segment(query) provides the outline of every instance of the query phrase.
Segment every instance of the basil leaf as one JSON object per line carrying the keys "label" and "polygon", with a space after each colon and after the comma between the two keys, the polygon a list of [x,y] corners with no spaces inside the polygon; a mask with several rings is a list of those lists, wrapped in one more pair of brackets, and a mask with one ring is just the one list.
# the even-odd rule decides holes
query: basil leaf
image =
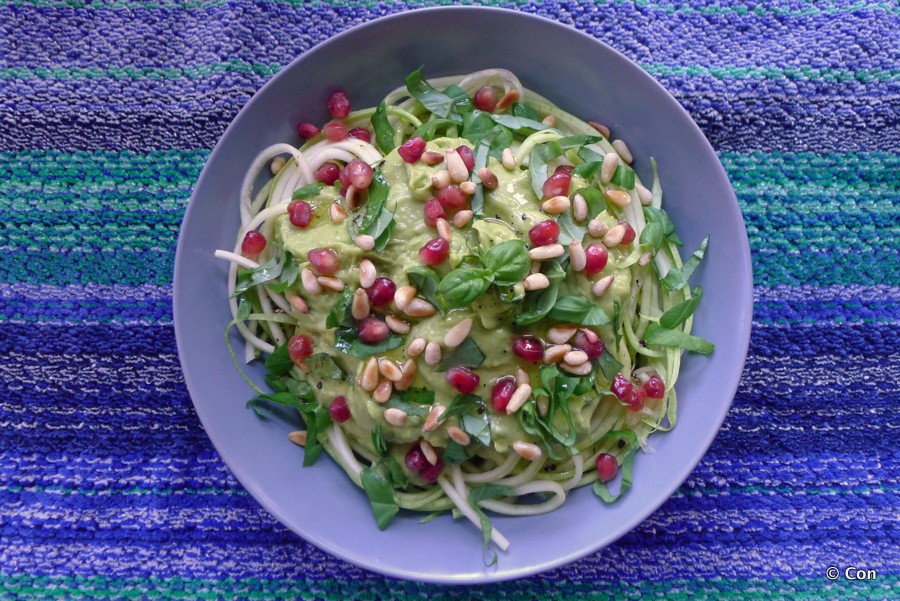
{"label": "basil leaf", "polygon": [[476,440],[488,448],[491,443],[491,434],[490,419],[487,412],[483,413],[473,415],[468,413],[462,416],[462,428],[466,433],[470,435],[471,439]]}
{"label": "basil leaf", "polygon": [[622,478],[618,495],[612,495],[609,491],[608,485],[598,481],[594,483],[593,489],[596,495],[603,501],[607,503],[613,502],[628,492],[632,485],[632,474],[634,457],[639,447],[636,435],[632,430],[621,430],[607,433],[597,443],[598,446],[605,443],[610,439],[618,438],[621,441],[625,441],[627,445],[624,458],[619,461]]}
{"label": "basil leaf", "polygon": [[484,361],[485,357],[484,353],[477,345],[471,337],[467,337],[459,346],[454,349],[452,353],[446,355],[436,369],[439,372],[443,372],[454,366],[463,366],[473,368],[480,367]]}
{"label": "basil leaf", "polygon": [[438,291],[446,301],[445,306],[452,308],[459,308],[467,306],[487,290],[492,280],[492,274],[489,270],[469,267],[460,267],[447,274],[438,285]]}
{"label": "basil leaf", "polygon": [[393,520],[399,509],[394,489],[389,479],[385,466],[380,463],[364,468],[361,473],[361,477],[363,488],[369,499],[379,529],[384,530]]}
{"label": "basil leaf", "polygon": [[[483,553],[486,553],[489,547],[492,533],[492,524],[489,518],[479,506],[482,501],[515,496],[515,491],[510,487],[499,485],[486,485],[470,490],[467,501],[479,517],[480,525],[483,535]],[[493,559],[489,565],[494,565],[497,561],[497,554],[494,552]]]}
{"label": "basil leaf", "polygon": [[441,421],[454,417],[458,417],[468,412],[477,413],[479,408],[484,409],[485,405],[482,399],[476,395],[468,394],[458,394],[450,404],[438,418]]}
{"label": "basil leaf", "polygon": [[[368,358],[373,355],[382,353],[400,346],[405,342],[404,338],[392,333],[387,338],[380,342],[373,345],[366,344],[355,338],[349,345],[346,352],[350,355],[360,359]],[[354,330],[353,334],[355,337],[356,333]]]}
{"label": "basil leaf", "polygon": [[620,162],[615,172],[610,181],[611,183],[622,187],[631,190],[635,188],[635,175],[634,170]]}
{"label": "basil leaf", "polygon": [[598,162],[603,163],[604,155],[597,152],[591,149],[586,147],[581,147],[577,153],[577,156],[585,162]]}
{"label": "basil leaf", "polygon": [[383,210],[373,226],[370,233],[375,239],[374,251],[381,252],[387,247],[396,224],[394,212]]}
{"label": "basil leaf", "polygon": [[310,369],[310,374],[319,379],[343,380],[347,379],[348,375],[346,371],[336,358],[326,353],[316,353],[307,358],[305,362]]}
{"label": "basil leaf", "polygon": [[714,349],[714,345],[710,342],[702,338],[687,334],[681,331],[666,328],[656,323],[651,323],[646,330],[643,339],[649,344],[654,344],[662,346],[681,348],[686,350],[708,355],[712,353]]}
{"label": "basil leaf", "polygon": [[438,287],[440,279],[437,273],[431,268],[424,266],[414,266],[406,270],[407,277],[411,285],[415,287],[418,294],[423,296],[443,314],[442,302],[438,293]]}
{"label": "basil leaf", "polygon": [[499,160],[503,149],[509,146],[512,141],[512,134],[505,128],[495,125],[477,141],[473,152],[475,159],[473,170],[473,180],[477,183],[476,190],[471,199],[471,207],[475,216],[482,217],[484,204],[484,188],[477,176],[477,172],[483,167],[487,166],[489,157],[493,156]]}
{"label": "basil leaf", "polygon": [[274,282],[270,282],[265,285],[275,293],[282,293],[292,286],[297,282],[299,275],[299,270],[296,263],[290,255],[286,254],[284,264],[281,273]]}
{"label": "basil leaf", "polygon": [[436,136],[438,130],[458,125],[455,121],[448,119],[441,119],[440,118],[426,121],[416,129],[410,137],[418,136],[427,141],[433,140]]}
{"label": "basil leaf", "polygon": [[[374,237],[381,233],[374,230],[374,226],[380,222],[381,213],[384,210],[390,189],[389,185],[386,181],[380,168],[375,170],[372,181],[368,189],[368,197],[365,207],[365,213],[358,229],[360,233],[368,234]],[[382,229],[386,226],[382,221],[381,227]]]}
{"label": "basil leaf", "polygon": [[586,180],[591,180],[597,173],[602,168],[602,161],[592,161],[590,162],[585,162],[578,165],[573,169],[573,174],[583,178]]}
{"label": "basil leaf", "polygon": [[579,225],[574,222],[572,211],[567,211],[560,215],[557,222],[560,228],[560,233],[557,242],[567,248],[572,241],[582,242],[587,229],[587,225]]}
{"label": "basil leaf", "polygon": [[575,194],[581,194],[585,199],[586,203],[588,206],[588,219],[596,218],[606,207],[606,202],[603,193],[598,189],[594,187],[584,187],[575,191]]}
{"label": "basil leaf", "polygon": [[277,347],[265,360],[265,368],[272,374],[278,376],[287,374],[295,366],[290,356],[287,343]]}
{"label": "basil leaf", "polygon": [[326,318],[325,324],[327,328],[344,327],[355,327],[355,320],[352,319],[351,307],[353,295],[350,291],[344,291],[339,299],[335,303]]}
{"label": "basil leaf", "polygon": [[443,461],[447,464],[457,464],[467,460],[470,456],[469,452],[466,447],[452,440],[450,440],[443,454]]}
{"label": "basil leaf", "polygon": [[660,280],[664,287],[672,291],[681,289],[687,284],[689,279],[703,258],[708,245],[709,237],[707,236],[701,243],[699,247],[684,263],[680,269],[673,266],[665,276]]}
{"label": "basil leaf", "polygon": [[655,250],[659,250],[664,240],[665,236],[663,227],[660,223],[654,222],[649,222],[645,227],[640,234],[639,244],[646,244],[650,246]]}
{"label": "basil leaf", "polygon": [[[476,146],[483,138],[495,125],[489,113],[479,110],[475,110],[467,114],[463,122],[462,136],[470,141]],[[477,169],[473,168],[473,172],[477,174]]]}
{"label": "basil leaf", "polygon": [[623,366],[607,349],[600,356],[598,360],[598,366],[609,384],[611,383],[617,373],[619,373]]}
{"label": "basil leaf", "polygon": [[410,388],[400,392],[399,395],[402,400],[409,403],[430,405],[434,405],[435,392],[425,388]]}
{"label": "basil leaf", "polygon": [[529,135],[537,131],[541,131],[550,128],[546,125],[537,120],[527,118],[501,114],[493,116],[494,122],[507,128],[518,134]]}
{"label": "basil leaf", "polygon": [[525,296],[530,299],[525,307],[529,309],[516,315],[515,324],[521,326],[533,324],[546,316],[556,303],[560,286],[565,277],[565,272],[557,260],[545,261],[544,273],[550,281],[550,286],[536,293],[529,293]]}
{"label": "basil leaf", "polygon": [[494,283],[500,285],[512,285],[522,280],[529,272],[531,265],[531,261],[524,243],[520,240],[508,240],[492,247],[480,257],[486,268],[492,271]]}
{"label": "basil leaf", "polygon": [[376,136],[376,144],[381,151],[385,154],[390,153],[394,147],[394,131],[390,124],[387,113],[386,103],[381,102],[376,109],[371,119],[371,123]]}
{"label": "basil leaf", "polygon": [[292,200],[305,199],[318,195],[324,186],[320,183],[311,183],[303,186],[292,193]]}
{"label": "basil leaf", "polygon": [[556,301],[553,307],[548,314],[548,318],[560,321],[574,323],[587,326],[599,326],[609,324],[609,319],[603,309],[595,305],[586,298],[570,295],[563,297]]}
{"label": "basil leaf", "polygon": [[654,223],[659,223],[663,228],[664,234],[667,239],[678,246],[682,246],[682,242],[675,233],[675,227],[668,215],[664,210],[651,206],[643,206],[643,212],[648,222]]}
{"label": "basil leaf", "polygon": [[661,315],[659,321],[659,325],[665,328],[671,329],[675,328],[683,323],[693,314],[700,302],[702,297],[702,288],[698,286],[692,292],[693,296],[687,300],[671,308]]}
{"label": "basil leaf", "polygon": [[401,410],[409,416],[426,418],[429,412],[430,411],[418,405],[405,400],[396,394],[393,394],[388,400],[384,407],[389,408],[396,408]]}
{"label": "basil leaf", "polygon": [[453,100],[453,110],[461,116],[464,117],[473,112],[474,108],[474,104],[472,99],[464,89],[457,85],[453,84],[444,89],[444,93]]}
{"label": "basil leaf", "polygon": [[536,196],[539,199],[543,197],[542,187],[548,178],[548,172],[547,163],[561,154],[562,151],[556,141],[549,142],[535,145],[530,152],[528,167],[530,174],[530,180]]}
{"label": "basil leaf", "polygon": [[280,276],[284,267],[287,255],[283,252],[277,252],[273,257],[266,262],[251,270],[242,272],[239,276],[232,298],[236,297],[254,286],[274,280]]}
{"label": "basil leaf", "polygon": [[429,111],[443,118],[448,118],[454,105],[454,99],[446,94],[437,90],[423,78],[422,69],[420,68],[408,75],[405,80],[407,89],[411,96],[417,100]]}
{"label": "basil leaf", "polygon": [[379,456],[380,457],[384,457],[388,455],[389,451],[388,445],[384,439],[382,429],[382,424],[377,421],[373,429],[371,437],[374,449]]}
{"label": "basil leaf", "polygon": [[511,105],[511,114],[516,117],[520,117],[534,121],[540,122],[542,118],[536,110],[525,104],[516,102]]}

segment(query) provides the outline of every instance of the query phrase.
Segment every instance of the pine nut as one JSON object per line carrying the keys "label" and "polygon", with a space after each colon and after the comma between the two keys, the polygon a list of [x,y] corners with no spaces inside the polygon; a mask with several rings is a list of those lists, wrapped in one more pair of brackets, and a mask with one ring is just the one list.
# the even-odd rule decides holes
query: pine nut
{"label": "pine nut", "polygon": [[603,137],[608,139],[611,133],[608,127],[596,121],[588,121],[588,124],[599,132]]}
{"label": "pine nut", "polygon": [[531,275],[540,272],[542,264],[540,261],[533,260],[530,267],[529,271],[529,275]]}
{"label": "pine nut", "polygon": [[542,210],[546,213],[554,215],[561,214],[569,210],[571,206],[571,202],[567,196],[556,196],[542,203]]}
{"label": "pine nut", "polygon": [[361,249],[365,251],[370,251],[374,249],[375,244],[375,240],[373,236],[366,234],[356,236],[355,240],[355,244]]}
{"label": "pine nut", "polygon": [[605,193],[605,198],[617,206],[623,208],[629,205],[631,201],[631,196],[626,192],[618,190],[607,190]]}
{"label": "pine nut", "polygon": [[541,123],[550,127],[555,127],[557,124],[557,118],[553,115],[547,115],[542,119]]}
{"label": "pine nut", "polygon": [[389,408],[384,411],[384,419],[390,424],[399,427],[405,425],[408,417],[406,413],[399,409],[395,408]]}
{"label": "pine nut", "polygon": [[580,241],[572,241],[569,245],[570,261],[573,271],[580,272],[584,270],[586,266],[586,253]]}
{"label": "pine nut", "polygon": [[433,341],[427,342],[424,352],[426,364],[433,366],[439,364],[442,358],[442,351],[439,345]]}
{"label": "pine nut", "polygon": [[368,288],[372,286],[377,277],[377,272],[373,263],[368,259],[363,259],[359,265],[359,274],[360,286],[364,288]]}
{"label": "pine nut", "polygon": [[443,162],[444,158],[443,154],[434,151],[426,150],[421,157],[421,161],[425,164],[431,166],[436,165]]}
{"label": "pine nut", "polygon": [[524,404],[530,397],[532,390],[530,385],[526,383],[518,386],[511,397],[506,408],[506,412],[509,416],[514,413],[524,405]]}
{"label": "pine nut", "polygon": [[438,218],[436,221],[436,228],[438,233],[441,238],[449,242],[452,238],[452,231],[450,225],[445,218]]}
{"label": "pine nut", "polygon": [[435,172],[433,175],[432,178],[432,186],[436,189],[440,189],[450,185],[451,181],[451,177],[448,171],[446,169]]}
{"label": "pine nut", "polygon": [[307,302],[303,298],[298,295],[289,295],[288,300],[294,310],[302,314],[307,314],[309,311],[309,307]]}
{"label": "pine nut", "polygon": [[562,369],[574,375],[584,376],[590,374],[593,368],[590,362],[587,361],[579,365],[573,366],[566,363],[560,364]]}
{"label": "pine nut", "polygon": [[613,147],[620,156],[626,163],[631,164],[633,160],[632,154],[626,143],[622,139],[618,139],[611,142]]}
{"label": "pine nut", "polygon": [[600,174],[600,180],[602,184],[608,184],[615,174],[619,163],[619,155],[613,152],[605,154],[602,162]]}
{"label": "pine nut", "polygon": [[351,313],[354,319],[358,320],[362,320],[369,316],[371,310],[368,296],[365,290],[359,288],[354,293],[351,305]]}
{"label": "pine nut", "polygon": [[401,367],[402,378],[395,384],[395,390],[402,391],[407,389],[411,386],[415,379],[417,371],[417,367],[416,362],[412,359],[407,359]]}
{"label": "pine nut", "polygon": [[520,367],[516,367],[515,379],[517,387],[525,384],[529,384],[530,379],[526,371]]}
{"label": "pine nut", "polygon": [[394,315],[386,315],[385,321],[390,330],[398,334],[404,335],[409,333],[411,329],[409,324]]}
{"label": "pine nut", "polygon": [[435,404],[427,416],[423,425],[423,432],[430,432],[435,430],[440,427],[443,423],[439,418],[446,408],[440,404]]}
{"label": "pine nut", "polygon": [[498,102],[496,106],[497,109],[503,109],[519,100],[519,92],[516,90],[511,90],[506,92],[502,98]]}
{"label": "pine nut", "polygon": [[499,184],[499,181],[496,175],[487,167],[481,167],[477,173],[478,177],[486,188],[490,190],[496,189]]}
{"label": "pine nut", "polygon": [[622,241],[625,234],[625,230],[624,226],[618,224],[614,226],[603,236],[602,241],[607,247],[612,248],[619,245]]}
{"label": "pine nut", "polygon": [[538,413],[540,417],[545,418],[549,410],[549,398],[543,395],[536,398],[536,406]]}
{"label": "pine nut", "polygon": [[573,326],[553,326],[548,331],[548,339],[555,344],[564,344],[574,336],[577,331],[577,327]]}
{"label": "pine nut", "polygon": [[429,317],[436,314],[436,309],[430,302],[417,298],[413,298],[403,310],[404,313],[411,317]]}
{"label": "pine nut", "polygon": [[576,221],[584,221],[588,215],[588,206],[586,200],[582,194],[575,194],[573,198],[573,215]]}
{"label": "pine nut", "polygon": [[407,357],[416,357],[422,354],[426,347],[426,340],[420,337],[417,337],[411,341],[407,347],[406,351]]}
{"label": "pine nut", "polygon": [[393,390],[393,383],[389,380],[384,380],[377,386],[373,394],[373,399],[380,404],[386,403],[391,397]]}
{"label": "pine nut", "polygon": [[366,364],[363,370],[360,380],[359,385],[364,391],[371,392],[375,390],[378,385],[379,370],[377,360],[373,357],[371,357]]}
{"label": "pine nut", "polygon": [[282,156],[277,156],[272,159],[270,166],[270,170],[273,175],[277,175],[284,167],[286,163],[286,159]]}
{"label": "pine nut", "polygon": [[597,281],[593,286],[592,290],[594,295],[599,297],[604,295],[608,291],[612,284],[615,276],[609,275]]}
{"label": "pine nut", "polygon": [[317,295],[322,293],[322,288],[317,279],[316,275],[308,268],[301,269],[301,281],[306,292],[313,295]]}
{"label": "pine nut", "polygon": [[345,199],[349,208],[352,210],[354,210],[360,206],[361,202],[360,194],[358,189],[354,185],[349,185],[345,194]]}
{"label": "pine nut", "polygon": [[446,165],[451,181],[455,183],[461,183],[469,179],[469,173],[464,161],[455,148],[448,148],[445,152]]}
{"label": "pine nut", "polygon": [[317,280],[319,284],[323,289],[331,291],[338,292],[342,291],[345,287],[344,282],[339,279],[333,277],[327,276],[319,276]]}
{"label": "pine nut", "polygon": [[534,273],[524,278],[524,287],[526,291],[539,290],[547,288],[550,286],[550,282],[547,276],[541,273]]}
{"label": "pine nut", "polygon": [[651,205],[653,197],[653,193],[640,183],[636,183],[635,187],[635,191],[637,192],[639,199],[642,205]]}
{"label": "pine nut", "polygon": [[379,373],[392,382],[398,382],[402,377],[402,372],[399,366],[391,360],[383,358],[378,362]]}
{"label": "pine nut", "polygon": [[572,350],[571,344],[559,344],[548,347],[544,352],[543,359],[544,364],[550,364],[557,363],[563,359],[566,354]]}
{"label": "pine nut", "polygon": [[588,355],[584,351],[578,350],[572,350],[565,354],[563,361],[567,364],[573,366],[577,366],[582,364],[588,361]]}
{"label": "pine nut", "polygon": [[507,169],[510,170],[514,169],[516,166],[515,158],[510,148],[507,148],[502,151],[501,160],[502,165]]}
{"label": "pine nut", "polygon": [[453,218],[453,225],[458,228],[462,228],[470,222],[474,214],[472,210],[463,210],[456,213]]}
{"label": "pine nut", "polygon": [[425,457],[429,464],[434,465],[437,463],[438,457],[437,453],[433,445],[428,441],[424,439],[420,441],[420,447]]}
{"label": "pine nut", "polygon": [[542,454],[540,447],[534,444],[523,441],[515,441],[512,445],[514,451],[521,457],[529,461],[535,461],[541,458]]}
{"label": "pine nut", "polygon": [[638,261],[638,264],[643,267],[649,264],[652,259],[652,255],[649,251],[642,254]]}
{"label": "pine nut", "polygon": [[459,184],[459,188],[465,195],[470,196],[476,192],[477,188],[477,184],[472,181],[464,181]]}
{"label": "pine nut", "polygon": [[288,437],[290,441],[299,446],[305,446],[307,441],[307,431],[303,430],[299,430],[288,433]]}
{"label": "pine nut", "polygon": [[470,316],[460,321],[446,332],[444,338],[444,343],[447,347],[454,348],[458,346],[464,341],[471,331],[473,324],[473,320]]}
{"label": "pine nut", "polygon": [[533,260],[538,260],[538,261],[556,258],[564,254],[564,247],[559,244],[551,244],[534,248],[529,251],[529,257]]}
{"label": "pine nut", "polygon": [[455,426],[451,426],[447,428],[448,436],[454,441],[463,446],[467,446],[471,442],[471,438],[466,432],[459,428]]}
{"label": "pine nut", "polygon": [[592,219],[588,225],[588,232],[592,237],[596,238],[600,238],[605,235],[609,228],[605,223],[598,219]]}
{"label": "pine nut", "polygon": [[405,310],[409,305],[411,301],[415,298],[416,292],[416,288],[412,286],[401,286],[395,291],[394,302],[400,310]]}
{"label": "pine nut", "polygon": [[336,203],[332,203],[329,209],[329,214],[332,221],[337,224],[343,223],[347,217],[347,213],[340,204]]}

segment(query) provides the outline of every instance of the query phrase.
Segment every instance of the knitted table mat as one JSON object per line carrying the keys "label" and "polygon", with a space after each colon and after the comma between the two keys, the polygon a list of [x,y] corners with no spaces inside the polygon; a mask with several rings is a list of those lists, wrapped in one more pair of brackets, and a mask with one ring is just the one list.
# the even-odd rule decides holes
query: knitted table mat
{"label": "knitted table mat", "polygon": [[617,48],[657,78],[687,109],[713,144],[738,194],[753,252],[755,311],[749,357],[733,407],[707,456],[672,497],[635,530],[605,550],[540,576],[483,587],[447,587],[393,580],[356,568],[316,549],[277,523],[233,478],[211,445],[194,412],[179,368],[172,324],[172,274],[177,234],[186,204],[208,153],[235,114],[264,82],[295,57],[342,30],[375,17],[437,3],[272,0],[6,0],[0,8],[0,410],[0,599],[135,598],[471,599],[477,593],[489,599],[884,599],[900,597],[900,497],[898,435],[900,424],[900,118],[900,9],[894,1],[838,0],[630,0],[487,3],[546,16],[584,31]]}

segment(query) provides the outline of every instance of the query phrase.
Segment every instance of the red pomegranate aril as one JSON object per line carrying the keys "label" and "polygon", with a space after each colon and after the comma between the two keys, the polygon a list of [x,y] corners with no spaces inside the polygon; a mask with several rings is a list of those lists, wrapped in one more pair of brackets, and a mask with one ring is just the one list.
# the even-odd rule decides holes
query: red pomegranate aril
{"label": "red pomegranate aril", "polygon": [[426,142],[421,136],[414,136],[401,145],[397,150],[401,158],[407,163],[414,163],[420,159],[426,148]]}
{"label": "red pomegranate aril", "polygon": [[603,353],[605,346],[603,342],[596,333],[590,330],[582,329],[574,336],[574,347],[586,353],[589,361],[593,361],[599,358]]}
{"label": "red pomegranate aril", "polygon": [[351,110],[351,103],[346,93],[342,90],[337,90],[329,95],[327,103],[330,115],[335,119],[343,119],[347,117]]}
{"label": "red pomegranate aril", "polygon": [[605,245],[598,243],[591,243],[585,250],[586,261],[584,270],[586,274],[591,275],[598,273],[604,269],[608,261],[608,251]]}
{"label": "red pomegranate aril", "polygon": [[339,178],[342,169],[336,164],[331,162],[325,162],[318,168],[314,174],[314,177],[316,181],[327,186],[333,185]]}
{"label": "red pomegranate aril", "polygon": [[335,274],[340,268],[340,260],[337,254],[333,249],[327,248],[315,248],[307,252],[307,259],[318,274],[329,276]]}
{"label": "red pomegranate aril", "polygon": [[360,159],[354,158],[347,165],[345,169],[350,184],[360,190],[368,188],[372,181],[374,173],[372,167]]}
{"label": "red pomegranate aril", "polygon": [[610,390],[615,396],[621,400],[624,400],[626,396],[634,387],[632,382],[621,374],[616,374],[611,385]]}
{"label": "red pomegranate aril", "polygon": [[345,125],[339,122],[329,122],[323,127],[323,131],[327,139],[332,142],[338,142],[346,139],[349,137],[349,133]]}
{"label": "red pomegranate aril", "polygon": [[255,230],[249,230],[244,237],[241,246],[241,252],[247,257],[253,259],[257,258],[265,248],[267,244],[267,241],[264,235]]}
{"label": "red pomegranate aril", "polygon": [[465,145],[461,145],[456,148],[457,152],[462,159],[467,169],[470,173],[474,167],[475,159],[472,149]]}
{"label": "red pomegranate aril", "polygon": [[625,230],[621,243],[625,245],[632,243],[636,237],[636,233],[634,229],[631,224],[626,221],[619,220],[618,224],[623,226]]}
{"label": "red pomegranate aril", "polygon": [[358,325],[358,336],[359,340],[366,344],[376,344],[386,339],[389,335],[390,331],[386,323],[374,316],[370,316],[362,320]]}
{"label": "red pomegranate aril", "polygon": [[297,132],[299,136],[303,139],[310,139],[316,136],[320,133],[320,129],[312,123],[300,121],[297,125]]}
{"label": "red pomegranate aril", "polygon": [[657,399],[663,398],[665,394],[665,385],[662,379],[659,375],[653,374],[643,385],[643,390],[647,397]]}
{"label": "red pomegranate aril", "polygon": [[618,471],[618,463],[615,457],[606,453],[601,453],[596,457],[595,466],[601,482],[606,483],[612,481],[615,477]]}
{"label": "red pomegranate aril", "polygon": [[642,390],[635,387],[633,387],[626,392],[625,397],[621,399],[628,407],[629,410],[636,411],[641,411],[644,407],[645,396]]}
{"label": "red pomegranate aril", "polygon": [[445,217],[446,212],[440,201],[435,198],[427,200],[423,208],[424,218],[425,223],[432,227],[436,227],[437,219]]}
{"label": "red pomegranate aril", "polygon": [[441,264],[448,258],[450,250],[450,246],[448,241],[441,238],[434,238],[422,246],[419,251],[420,260],[426,265],[431,266],[435,266]]}
{"label": "red pomegranate aril", "polygon": [[444,467],[443,462],[439,457],[434,465],[428,464],[420,471],[420,477],[426,482],[430,484],[435,483],[442,472]]}
{"label": "red pomegranate aril", "polygon": [[302,200],[293,200],[288,206],[288,213],[291,224],[300,228],[306,228],[310,223],[312,219],[312,208],[308,203]]}
{"label": "red pomegranate aril", "polygon": [[461,208],[465,205],[466,201],[465,195],[459,187],[455,185],[449,185],[439,189],[437,197],[443,207],[448,210],[456,210]]}
{"label": "red pomegranate aril", "polygon": [[393,299],[397,288],[395,283],[387,277],[379,277],[374,282],[367,290],[367,294],[372,305],[384,305],[391,302]]}
{"label": "red pomegranate aril", "polygon": [[478,386],[480,382],[480,377],[467,367],[463,366],[454,366],[447,370],[445,377],[446,380],[454,389],[463,394],[468,394],[473,392]]}
{"label": "red pomegranate aril", "polygon": [[561,173],[565,173],[571,175],[575,167],[571,165],[558,165],[554,171],[554,174]]}
{"label": "red pomegranate aril", "polygon": [[513,339],[512,348],[514,354],[528,362],[537,362],[543,360],[544,349],[544,345],[541,340],[532,336],[520,336]]}
{"label": "red pomegranate aril", "polygon": [[547,178],[542,187],[542,193],[545,197],[550,198],[562,195],[567,196],[571,181],[571,174],[564,171],[558,171]]}
{"label": "red pomegranate aril", "polygon": [[351,417],[351,415],[346,397],[342,395],[334,398],[329,407],[329,414],[334,421],[341,423],[348,421]]}
{"label": "red pomegranate aril", "polygon": [[428,462],[426,457],[418,444],[409,450],[405,457],[405,464],[409,470],[415,473],[421,472],[426,466],[430,465]]}
{"label": "red pomegranate aril", "polygon": [[529,231],[528,236],[533,246],[538,247],[556,243],[560,234],[560,227],[554,220],[548,219],[532,227]]}
{"label": "red pomegranate aril", "polygon": [[306,336],[302,334],[297,334],[290,339],[288,343],[288,350],[290,358],[294,363],[299,365],[306,358],[313,354],[312,341]]}
{"label": "red pomegranate aril", "polygon": [[359,127],[354,127],[348,132],[351,137],[367,142],[371,142],[371,132],[365,128]]}
{"label": "red pomegranate aril", "polygon": [[476,91],[474,98],[474,105],[477,109],[488,112],[493,112],[495,109],[499,99],[497,91],[492,86],[486,85]]}
{"label": "red pomegranate aril", "polygon": [[503,377],[496,381],[492,389],[491,396],[491,403],[493,410],[499,413],[504,413],[511,398],[517,387],[514,377]]}

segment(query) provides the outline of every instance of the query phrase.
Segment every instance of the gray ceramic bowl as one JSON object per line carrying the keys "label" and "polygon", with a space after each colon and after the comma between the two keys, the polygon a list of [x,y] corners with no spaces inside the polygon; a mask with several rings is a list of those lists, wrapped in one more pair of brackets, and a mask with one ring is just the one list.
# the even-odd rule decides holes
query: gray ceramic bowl
{"label": "gray ceramic bowl", "polygon": [[[611,48],[582,33],[549,20],[502,9],[454,7],[409,12],[371,22],[337,36],[304,54],[266,84],[237,116],[215,148],[197,184],[184,219],[176,257],[174,301],[176,335],[186,382],[202,423],[226,463],[249,492],[282,523],[319,548],[358,565],[390,576],[443,583],[475,583],[522,577],[576,560],[609,544],[632,529],[664,502],[699,462],[722,423],[737,387],[748,346],[752,301],[752,281],[747,236],[735,196],[712,148],[685,111],[653,78]],[[333,86],[345,87],[356,107],[372,106],[422,64],[429,78],[498,66],[514,71],[525,84],[574,114],[603,121],[627,141],[637,159],[637,172],[649,180],[649,156],[657,157],[665,202],[689,253],[705,235],[712,234],[708,256],[692,281],[706,290],[694,330],[718,346],[712,357],[688,356],[678,383],[679,417],[675,431],[651,437],[656,453],[637,457],[634,488],[616,504],[605,507],[588,487],[573,493],[561,509],[540,517],[496,518],[494,523],[512,542],[495,567],[484,567],[479,534],[470,524],[443,516],[423,526],[420,515],[402,515],[384,532],[377,530],[367,499],[328,457],[309,468],[301,467],[302,451],[288,443],[286,434],[298,425],[279,419],[261,420],[243,406],[252,393],[235,369],[223,344],[222,331],[230,319],[226,302],[225,263],[213,258],[213,249],[232,246],[238,226],[237,196],[244,172],[260,149],[279,141],[297,142],[293,126],[299,118],[325,122],[325,97]],[[249,370],[262,383],[261,369]]]}

